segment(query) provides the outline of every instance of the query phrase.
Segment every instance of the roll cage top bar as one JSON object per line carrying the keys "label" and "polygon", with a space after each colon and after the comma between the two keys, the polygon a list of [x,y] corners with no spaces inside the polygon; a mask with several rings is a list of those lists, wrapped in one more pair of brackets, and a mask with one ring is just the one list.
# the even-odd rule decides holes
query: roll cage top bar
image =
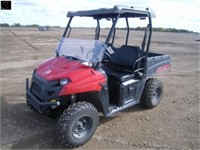
{"label": "roll cage top bar", "polygon": [[119,13],[120,15],[120,17],[146,17],[150,16],[151,17],[155,17],[155,14],[153,10],[149,8],[136,7],[130,6],[132,7],[124,6],[115,5],[113,8],[102,8],[94,10],[78,11],[69,11],[67,15],[67,17],[81,16],[90,17],[94,17],[94,19],[109,18],[115,18]]}

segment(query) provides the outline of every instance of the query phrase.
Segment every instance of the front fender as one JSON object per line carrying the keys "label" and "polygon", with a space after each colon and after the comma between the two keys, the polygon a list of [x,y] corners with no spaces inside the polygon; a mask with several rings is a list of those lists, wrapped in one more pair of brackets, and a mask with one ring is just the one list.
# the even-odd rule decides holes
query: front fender
{"label": "front fender", "polygon": [[83,84],[78,82],[75,83],[71,82],[71,83],[64,86],[62,88],[59,94],[59,96],[61,96],[73,94],[84,93],[86,92],[99,91],[102,89],[101,84],[104,84],[106,81],[106,79],[102,78],[104,79],[96,80],[98,81],[88,82]]}
{"label": "front fender", "polygon": [[73,94],[83,93],[88,92],[97,91],[99,92],[102,88],[102,84],[106,83],[107,79],[107,76],[106,78],[105,73],[99,70],[99,71],[94,70],[94,69],[89,68],[85,71],[70,77],[71,81],[70,83],[63,86],[59,94],[59,96],[61,96]]}

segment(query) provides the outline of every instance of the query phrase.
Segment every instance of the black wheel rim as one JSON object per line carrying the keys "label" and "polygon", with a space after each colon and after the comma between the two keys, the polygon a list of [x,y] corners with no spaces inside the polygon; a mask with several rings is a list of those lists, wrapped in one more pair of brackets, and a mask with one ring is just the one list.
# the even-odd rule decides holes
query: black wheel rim
{"label": "black wheel rim", "polygon": [[157,87],[154,92],[153,95],[152,99],[152,103],[154,106],[158,104],[160,101],[161,92],[161,88],[159,87]]}
{"label": "black wheel rim", "polygon": [[74,137],[78,139],[80,139],[88,135],[88,134],[91,130],[92,126],[92,119],[90,117],[86,116],[84,117],[83,117],[76,121],[73,127],[73,131],[72,132]]}

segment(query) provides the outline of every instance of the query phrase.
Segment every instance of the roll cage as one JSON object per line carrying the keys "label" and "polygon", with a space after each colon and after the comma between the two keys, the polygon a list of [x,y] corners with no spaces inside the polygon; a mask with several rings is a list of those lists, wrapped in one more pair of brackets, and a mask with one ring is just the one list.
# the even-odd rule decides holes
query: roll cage
{"label": "roll cage", "polygon": [[78,11],[72,12],[74,11],[69,11],[67,15],[68,18],[69,16],[69,20],[65,30],[63,34],[63,38],[68,37],[69,37],[71,30],[70,24],[73,18],[74,17],[78,16],[79,17],[91,17],[97,21],[97,25],[95,31],[95,40],[99,40],[100,33],[101,31],[100,20],[103,19],[112,20],[112,25],[105,41],[106,46],[114,44],[116,29],[116,25],[117,23],[119,18],[125,18],[126,24],[126,28],[127,32],[126,34],[125,45],[127,45],[129,38],[129,33],[131,29],[129,26],[129,18],[133,18],[148,19],[148,23],[145,29],[143,40],[141,46],[142,55],[141,56],[137,61],[139,61],[144,60],[145,64],[143,73],[146,73],[146,64],[147,58],[149,51],[150,44],[152,32],[152,23],[151,18],[156,16],[152,9],[147,8],[131,7],[124,7],[116,5],[112,8],[103,8],[94,10]]}

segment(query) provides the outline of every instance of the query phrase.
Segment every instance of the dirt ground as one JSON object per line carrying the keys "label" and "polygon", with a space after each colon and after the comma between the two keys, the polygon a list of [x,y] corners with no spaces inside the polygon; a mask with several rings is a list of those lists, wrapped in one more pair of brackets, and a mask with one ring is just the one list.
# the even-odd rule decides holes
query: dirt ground
{"label": "dirt ground", "polygon": [[[200,91],[199,87],[200,83],[199,79],[200,75],[200,42],[195,40],[200,39],[199,34],[168,33],[154,32],[152,40],[151,50],[157,52],[170,54],[172,58],[172,67],[170,72],[164,75],[157,76],[164,82],[164,94],[161,102],[156,108],[149,110],[143,109],[138,105],[119,113],[114,118],[108,118],[100,117],[100,123],[96,132],[90,141],[78,149],[200,149],[200,113],[199,109]],[[55,132],[55,127],[56,121],[35,113],[28,108],[25,102],[25,77],[31,77],[33,69],[37,67],[38,64],[54,55],[54,50],[60,37],[63,33],[63,29],[53,29],[49,31],[40,32],[33,28],[0,28],[0,82],[1,110],[1,149],[60,149],[64,148],[57,139]]]}

